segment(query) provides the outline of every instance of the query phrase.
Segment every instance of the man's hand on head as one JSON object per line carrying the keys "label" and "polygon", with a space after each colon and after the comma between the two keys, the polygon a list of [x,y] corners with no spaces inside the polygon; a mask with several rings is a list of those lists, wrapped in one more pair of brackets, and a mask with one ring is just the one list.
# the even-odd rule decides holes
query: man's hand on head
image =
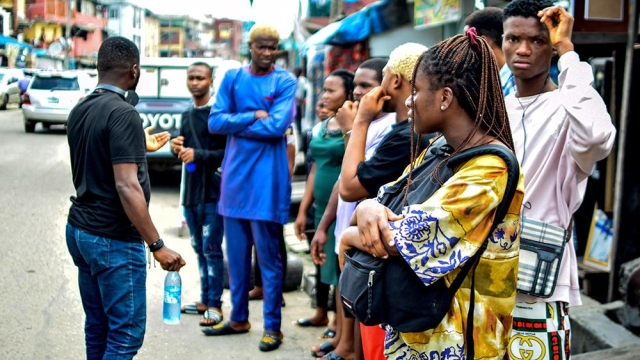
{"label": "man's hand on head", "polygon": [[378,114],[382,111],[385,102],[391,99],[381,87],[375,87],[361,98],[357,113],[357,121],[361,121],[363,122],[370,123],[377,118]]}
{"label": "man's hand on head", "polygon": [[551,43],[556,49],[559,56],[561,56],[567,52],[574,50],[574,46],[571,40],[572,31],[574,22],[574,17],[561,6],[554,6],[543,9],[537,13],[540,18],[540,22],[544,24],[548,29]]}
{"label": "man's hand on head", "polygon": [[150,126],[144,129],[146,141],[146,150],[149,152],[154,152],[158,150],[164,146],[170,139],[170,134],[166,131],[154,134],[150,134],[153,129],[153,126]]}

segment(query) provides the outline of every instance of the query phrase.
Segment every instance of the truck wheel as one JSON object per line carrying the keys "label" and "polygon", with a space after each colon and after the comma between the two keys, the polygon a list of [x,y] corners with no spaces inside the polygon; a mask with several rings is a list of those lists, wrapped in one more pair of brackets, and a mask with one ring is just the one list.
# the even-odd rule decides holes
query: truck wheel
{"label": "truck wheel", "polygon": [[[302,260],[298,255],[292,254],[288,254],[286,275],[284,280],[283,289],[284,292],[297,291],[301,284],[303,275],[303,264]],[[228,267],[227,260],[225,257],[224,262],[223,282],[224,288],[229,289]],[[254,259],[252,259],[252,268],[250,276],[250,284],[249,288],[253,288],[254,284],[254,275],[253,266],[257,265]]]}
{"label": "truck wheel", "polygon": [[286,275],[284,281],[283,291],[286,292],[297,291],[302,283],[303,271],[303,262],[301,258],[297,255],[293,254],[288,254]]}
{"label": "truck wheel", "polygon": [[2,103],[0,103],[0,110],[6,110],[9,100],[9,96],[6,94],[5,94],[2,100]]}
{"label": "truck wheel", "polygon": [[[223,283],[224,288],[229,289],[229,285],[228,264],[227,259],[225,256],[224,260]],[[254,274],[253,267],[255,263],[255,262],[252,257],[252,263],[250,275],[250,284],[249,289],[253,288],[254,284]]]}

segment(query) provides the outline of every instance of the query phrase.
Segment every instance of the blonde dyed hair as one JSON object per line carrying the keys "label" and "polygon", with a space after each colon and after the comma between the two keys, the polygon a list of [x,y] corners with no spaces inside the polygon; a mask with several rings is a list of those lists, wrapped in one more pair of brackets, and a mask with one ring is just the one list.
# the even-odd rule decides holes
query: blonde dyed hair
{"label": "blonde dyed hair", "polygon": [[254,42],[257,37],[268,37],[277,39],[279,42],[280,38],[280,35],[276,28],[270,25],[264,24],[255,24],[251,29],[249,35],[249,41]]}
{"label": "blonde dyed hair", "polygon": [[388,68],[392,74],[399,74],[408,81],[412,80],[414,69],[421,55],[429,49],[425,46],[417,43],[409,42],[397,47],[390,53],[386,68]]}

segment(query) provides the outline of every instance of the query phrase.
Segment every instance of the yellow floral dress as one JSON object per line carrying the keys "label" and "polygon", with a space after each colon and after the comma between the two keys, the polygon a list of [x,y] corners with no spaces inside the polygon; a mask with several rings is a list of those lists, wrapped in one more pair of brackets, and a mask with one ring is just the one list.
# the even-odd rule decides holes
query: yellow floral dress
{"label": "yellow floral dress", "polygon": [[[448,286],[454,280],[463,264],[476,253],[489,234],[497,208],[503,196],[509,173],[503,159],[495,155],[480,155],[459,166],[454,174],[424,203],[405,206],[403,210],[403,219],[391,223],[397,249],[414,270],[426,286],[443,277]],[[513,319],[511,314],[515,304],[519,249],[520,214],[524,190],[524,177],[521,173],[514,197],[504,220],[496,229],[489,241],[475,272],[474,345],[476,359],[503,359],[510,335]],[[454,297],[449,312],[435,329],[417,333],[401,333],[388,326],[385,342],[385,355],[390,359],[414,360],[423,359],[465,359],[465,331],[470,298],[471,271]]]}

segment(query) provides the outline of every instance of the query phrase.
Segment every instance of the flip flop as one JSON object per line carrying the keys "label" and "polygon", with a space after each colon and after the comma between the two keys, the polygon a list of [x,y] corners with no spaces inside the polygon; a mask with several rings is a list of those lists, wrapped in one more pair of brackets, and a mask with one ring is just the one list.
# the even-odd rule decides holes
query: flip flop
{"label": "flip flop", "polygon": [[[215,310],[209,309],[204,312],[204,313],[199,323],[200,326],[214,326],[220,323],[223,319],[223,315]],[[215,321],[213,323],[205,321],[211,319]]]}
{"label": "flip flop", "polygon": [[336,331],[329,328],[327,328],[319,338],[319,339],[324,340],[331,339],[335,337],[336,333]]}
{"label": "flip flop", "polygon": [[316,358],[322,357],[332,352],[335,348],[331,343],[330,341],[327,341],[319,345],[319,347],[317,351],[311,351],[311,355]]}
{"label": "flip flop", "polygon": [[324,323],[316,324],[312,323],[310,319],[308,318],[303,318],[293,321],[293,325],[301,327],[323,327],[328,325],[328,320]]}
{"label": "flip flop", "polygon": [[236,330],[231,327],[230,322],[226,322],[224,323],[220,323],[214,326],[206,327],[201,330],[205,335],[210,336],[217,336],[232,335],[248,333],[249,329],[240,330]]}
{"label": "flip flop", "polygon": [[334,353],[335,352],[330,352],[321,357],[324,359],[335,360],[346,360],[346,359],[339,355]]}
{"label": "flip flop", "polygon": [[187,314],[200,315],[204,314],[207,310],[201,310],[197,308],[197,306],[196,302],[192,302],[194,303],[186,304],[181,307],[181,313]]}

